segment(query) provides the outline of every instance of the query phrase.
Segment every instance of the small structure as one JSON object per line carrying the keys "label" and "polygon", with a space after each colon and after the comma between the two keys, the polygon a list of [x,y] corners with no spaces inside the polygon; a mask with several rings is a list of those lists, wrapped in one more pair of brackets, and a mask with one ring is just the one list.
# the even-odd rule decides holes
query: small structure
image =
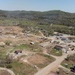
{"label": "small structure", "polygon": [[57,50],[62,50],[63,47],[62,47],[58,45],[57,45],[53,48]]}

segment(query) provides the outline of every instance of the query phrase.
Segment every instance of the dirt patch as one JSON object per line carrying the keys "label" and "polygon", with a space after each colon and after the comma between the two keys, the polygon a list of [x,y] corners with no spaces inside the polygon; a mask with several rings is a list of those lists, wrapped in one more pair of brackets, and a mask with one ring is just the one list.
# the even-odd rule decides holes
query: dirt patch
{"label": "dirt patch", "polygon": [[[40,64],[47,62],[47,58],[44,57],[38,54],[31,56],[31,58],[29,58],[29,62],[33,63],[34,64],[42,63]],[[37,63],[37,61],[38,61],[38,62]]]}
{"label": "dirt patch", "polygon": [[29,62],[35,65],[36,65],[40,68],[42,68],[46,66],[54,60],[52,57],[42,54],[34,54],[36,55],[32,55],[28,60]]}
{"label": "dirt patch", "polygon": [[10,73],[4,70],[0,70],[0,75],[12,75]]}
{"label": "dirt patch", "polygon": [[28,34],[21,32],[24,30],[18,26],[0,26],[0,42],[10,41],[14,44],[27,43],[34,41],[35,42],[39,42],[40,41],[39,37],[41,37],[33,34]]}

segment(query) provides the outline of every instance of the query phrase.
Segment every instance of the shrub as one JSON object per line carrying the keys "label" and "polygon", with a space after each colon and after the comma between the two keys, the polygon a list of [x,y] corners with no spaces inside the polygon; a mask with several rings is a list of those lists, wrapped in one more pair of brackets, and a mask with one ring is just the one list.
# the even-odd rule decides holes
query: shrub
{"label": "shrub", "polygon": [[6,41],[5,44],[9,46],[11,42],[12,41]]}
{"label": "shrub", "polygon": [[7,68],[12,68],[12,65],[10,64],[5,67]]}

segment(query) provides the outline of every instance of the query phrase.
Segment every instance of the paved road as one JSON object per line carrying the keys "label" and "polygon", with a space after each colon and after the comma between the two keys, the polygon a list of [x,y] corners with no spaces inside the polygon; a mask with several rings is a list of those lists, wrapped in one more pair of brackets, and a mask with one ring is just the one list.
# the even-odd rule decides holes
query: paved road
{"label": "paved road", "polygon": [[71,55],[75,53],[75,51],[71,51],[69,52],[66,54],[65,54],[57,59],[52,63],[47,66],[40,71],[35,74],[36,75],[47,75],[51,72],[58,68],[61,63],[64,59],[65,57],[66,59],[67,55]]}

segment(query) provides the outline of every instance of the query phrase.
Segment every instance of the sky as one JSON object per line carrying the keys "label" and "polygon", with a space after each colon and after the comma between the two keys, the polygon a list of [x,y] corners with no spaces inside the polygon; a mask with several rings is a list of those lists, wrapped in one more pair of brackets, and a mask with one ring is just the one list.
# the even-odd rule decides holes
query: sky
{"label": "sky", "polygon": [[68,12],[74,12],[75,14],[75,0],[0,0],[0,10],[21,10],[34,11],[45,11],[56,10],[60,10]]}

